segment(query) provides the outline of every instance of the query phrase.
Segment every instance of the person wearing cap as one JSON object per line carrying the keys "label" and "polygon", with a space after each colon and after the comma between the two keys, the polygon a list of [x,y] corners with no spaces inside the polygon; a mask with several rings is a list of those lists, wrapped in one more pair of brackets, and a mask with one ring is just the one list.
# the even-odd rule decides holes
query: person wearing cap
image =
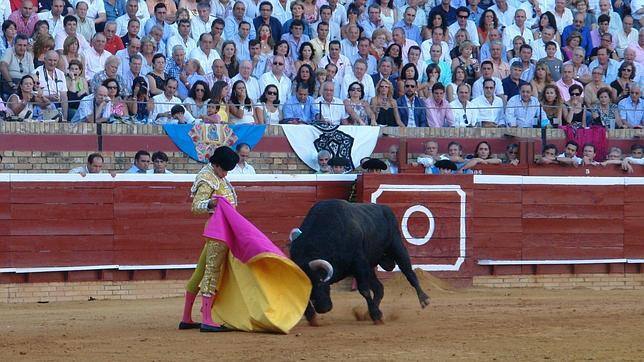
{"label": "person wearing cap", "polygon": [[347,172],[347,168],[351,166],[350,165],[349,161],[345,158],[341,157],[335,157],[328,161],[328,165],[332,167],[332,169],[331,173],[336,174],[343,174]]}
{"label": "person wearing cap", "polygon": [[361,163],[361,167],[364,171],[364,173],[380,173],[385,170],[387,169],[387,165],[381,160],[374,158],[368,158]]}
{"label": "person wearing cap", "polygon": [[[217,332],[227,330],[213,321],[211,311],[216,292],[217,285],[221,275],[222,266],[227,258],[228,248],[224,243],[209,239],[207,239],[196,268],[186,287],[183,316],[178,329],[192,329],[199,328],[204,332]],[[235,168],[239,160],[238,154],[227,146],[221,146],[215,150],[209,159],[209,163],[200,170],[191,188],[192,206],[192,213],[201,215],[213,213],[218,203],[215,195],[223,196],[234,208],[237,204],[237,196],[233,187],[226,178],[229,171]],[[191,314],[194,302],[199,291],[202,293],[202,324],[193,322]]]}
{"label": "person wearing cap", "polygon": [[431,167],[431,172],[428,173],[433,174],[435,175],[438,174],[452,174],[456,173],[458,167],[457,166],[453,161],[446,159],[442,159],[438,161]]}

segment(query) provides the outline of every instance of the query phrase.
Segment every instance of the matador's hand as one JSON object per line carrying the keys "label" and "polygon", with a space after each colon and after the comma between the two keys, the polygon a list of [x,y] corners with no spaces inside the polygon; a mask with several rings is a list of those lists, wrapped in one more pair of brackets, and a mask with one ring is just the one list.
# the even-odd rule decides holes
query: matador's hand
{"label": "matador's hand", "polygon": [[219,200],[215,198],[210,200],[209,199],[208,208],[212,210],[213,209],[217,206],[218,201]]}

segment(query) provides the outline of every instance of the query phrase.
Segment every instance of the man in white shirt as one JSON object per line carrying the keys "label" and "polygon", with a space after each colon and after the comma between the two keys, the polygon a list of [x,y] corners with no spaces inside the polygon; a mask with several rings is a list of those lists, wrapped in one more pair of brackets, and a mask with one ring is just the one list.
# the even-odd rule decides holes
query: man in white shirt
{"label": "man in white shirt", "polygon": [[345,74],[345,68],[350,67],[350,60],[345,56],[341,52],[341,46],[339,41],[335,40],[329,43],[329,53],[321,59],[318,65],[319,68],[323,68],[330,63],[334,64],[337,68],[336,78],[342,79]]}
{"label": "man in white shirt", "polygon": [[79,108],[74,114],[70,122],[73,123],[85,122],[90,123],[101,123],[106,122],[109,118],[112,105],[109,97],[108,96],[108,91],[106,87],[101,85],[97,89],[95,93],[85,96],[79,104]]}
{"label": "man in white shirt", "polygon": [[[139,20],[139,25],[143,22],[136,16],[139,11],[139,4],[138,0],[128,0],[126,4],[126,14],[117,17],[115,21],[117,26],[116,33],[119,37],[123,37],[127,32],[130,19],[135,19]],[[139,26],[139,31],[136,35],[140,38],[142,38],[144,34],[144,26]]]}
{"label": "man in white shirt", "polygon": [[270,84],[274,85],[278,88],[279,92],[279,98],[284,100],[289,98],[291,94],[291,81],[288,77],[283,74],[285,66],[285,60],[283,56],[279,55],[275,55],[273,58],[273,62],[271,71],[264,73],[260,79],[260,89],[264,90],[266,86]]}
{"label": "man in white shirt", "polygon": [[521,36],[529,46],[534,42],[533,32],[525,25],[526,19],[526,14],[525,10],[521,9],[516,9],[514,23],[506,27],[503,33],[503,43],[506,49],[513,49],[513,41],[516,36]]}
{"label": "man in white shirt", "polygon": [[172,77],[167,80],[164,92],[153,97],[154,105],[153,111],[150,115],[149,120],[152,123],[159,124],[172,123],[171,116],[171,110],[174,105],[181,105],[181,101],[178,97],[174,96],[178,86],[178,81]]}
{"label": "man in white shirt", "polygon": [[631,44],[636,44],[638,41],[638,31],[633,29],[634,19],[631,15],[624,16],[623,24],[623,28],[616,33],[616,39],[617,45],[616,50],[619,57],[623,59],[625,49]]}
{"label": "man in white shirt", "polygon": [[46,20],[49,25],[49,33],[55,37],[58,33],[63,31],[63,20],[62,13],[65,7],[65,2],[62,0],[53,0],[50,11],[43,12],[38,14],[39,20]]}
{"label": "man in white shirt", "polygon": [[340,4],[338,0],[328,0],[328,4],[332,12],[331,21],[335,23],[341,27],[348,23],[347,15],[347,11],[344,5]]}
{"label": "man in white shirt", "polygon": [[541,38],[534,41],[532,47],[533,51],[532,58],[535,62],[546,57],[547,55],[545,48],[545,44],[550,41],[553,41],[556,45],[557,49],[556,50],[555,57],[560,60],[563,60],[562,54],[560,49],[560,45],[554,40],[555,30],[550,26],[548,26],[543,29]]}
{"label": "man in white shirt", "polygon": [[[327,40],[327,47],[328,45],[328,41],[333,40],[341,40],[341,29],[339,25],[331,19],[332,15],[331,9],[329,5],[322,5],[319,11],[320,19],[310,27],[312,35],[311,40],[318,38],[317,30],[319,25],[324,22],[328,24],[327,36],[322,38]],[[321,54],[318,58],[322,56]]]}
{"label": "man in white shirt", "polygon": [[503,103],[502,99],[494,95],[496,85],[494,80],[490,79],[485,79],[483,82],[483,95],[474,98],[470,106],[475,109],[474,118],[471,123],[476,127],[483,127],[488,128],[493,127],[497,127],[503,123]]}
{"label": "man in white shirt", "polygon": [[[237,0],[234,4],[233,9],[233,14],[225,19],[224,38],[227,40],[232,40],[237,35],[240,24],[244,21],[248,22],[249,24],[253,23],[252,19],[245,17],[246,7],[245,3],[241,0]],[[255,39],[255,31],[254,27],[250,27],[249,39]]]}
{"label": "man in white shirt", "polygon": [[195,40],[190,37],[191,27],[190,21],[187,19],[181,19],[178,23],[178,34],[171,36],[168,40],[166,45],[167,57],[172,57],[172,50],[175,45],[182,45],[186,53],[190,53],[194,49],[198,47]]}
{"label": "man in white shirt", "polygon": [[200,64],[206,76],[207,75],[212,74],[212,65],[216,59],[220,59],[219,54],[212,47],[213,43],[213,39],[211,34],[207,32],[202,34],[199,38],[199,46],[192,50],[189,54],[189,59],[196,59]]}
{"label": "man in white shirt", "polygon": [[86,61],[85,76],[87,80],[91,80],[95,74],[103,70],[105,62],[112,54],[108,51],[105,50],[106,41],[106,37],[101,33],[96,33],[92,40],[92,46],[85,55]]}
{"label": "man in white shirt", "polygon": [[62,107],[63,119],[67,119],[68,102],[67,101],[67,87],[64,73],[57,68],[59,57],[58,52],[51,50],[45,54],[45,64],[35,69],[34,74],[36,75],[36,79],[44,96],[56,105],[56,108]]}
{"label": "man in white shirt", "polygon": [[292,0],[270,0],[273,5],[273,11],[272,16],[276,18],[283,24],[288,20],[292,18],[292,16],[290,11],[290,7]]}
{"label": "man in white shirt", "polygon": [[566,8],[566,0],[555,0],[555,4],[554,11],[552,12],[555,18],[555,21],[559,29],[563,29],[567,25],[573,24],[573,15],[570,9]]}
{"label": "man in white shirt", "polygon": [[478,47],[480,46],[480,42],[476,24],[472,21],[468,19],[470,12],[467,7],[461,7],[457,9],[457,21],[449,26],[448,29],[450,35],[450,39],[453,43],[453,39],[455,39],[457,31],[461,29],[466,30],[469,35],[471,42]]}
{"label": "man in white shirt", "polygon": [[508,102],[505,114],[506,114],[507,127],[531,128],[535,125],[540,125],[542,120],[547,118],[541,107],[537,98],[532,95],[532,87],[530,83],[524,83],[520,88],[520,93],[512,97]]}
{"label": "man in white shirt", "polygon": [[344,120],[348,118],[344,105],[341,99],[334,97],[334,86],[333,82],[327,81],[322,84],[322,95],[315,100],[316,107],[320,110],[319,117],[320,117],[319,121],[335,125],[339,125]]}
{"label": "man in white shirt", "polygon": [[346,30],[347,36],[341,42],[341,53],[348,59],[353,59],[357,55],[358,51],[358,40],[360,32],[358,27],[355,25],[349,25]]}
{"label": "man in white shirt", "polygon": [[421,47],[422,54],[424,59],[431,59],[431,46],[435,43],[440,44],[442,49],[441,56],[440,60],[445,62],[451,66],[451,57],[449,56],[450,50],[447,42],[443,41],[443,35],[444,33],[442,27],[435,27],[432,31],[432,37],[422,42]]}
{"label": "man in white shirt", "polygon": [[250,98],[253,104],[256,103],[261,95],[261,93],[258,80],[251,75],[252,71],[252,62],[248,60],[245,60],[240,63],[239,69],[239,73],[230,80],[234,84],[237,80],[241,80],[245,83],[248,97]]}
{"label": "man in white shirt", "polygon": [[[599,0],[599,11],[595,10],[596,17],[599,18],[600,15],[604,14],[610,16],[609,27],[609,32],[614,35],[618,33],[622,30],[623,26],[622,19],[618,13],[614,11],[610,0]],[[557,24],[559,24],[558,19],[557,20]],[[564,1],[560,0],[558,1]]]}
{"label": "man in white shirt", "polygon": [[484,91],[483,83],[485,79],[490,79],[494,81],[496,89],[495,94],[498,96],[503,96],[504,92],[501,79],[493,76],[494,69],[491,61],[487,60],[482,62],[481,67],[481,77],[474,82],[472,89],[472,96],[475,98],[483,95]]}
{"label": "man in white shirt", "polygon": [[236,151],[239,157],[239,161],[236,165],[234,169],[228,172],[228,174],[256,174],[254,167],[247,162],[251,150],[249,145],[245,143],[239,143],[236,147]]}
{"label": "man in white shirt", "polygon": [[347,72],[344,78],[341,89],[340,94],[342,98],[347,97],[348,99],[348,91],[349,87],[352,83],[357,81],[362,84],[364,92],[364,98],[368,103],[375,95],[375,90],[372,77],[367,74],[367,63],[363,59],[359,59],[355,61],[352,72]]}
{"label": "man in white shirt", "polygon": [[212,24],[215,18],[211,13],[211,7],[209,1],[201,1],[197,3],[197,10],[198,16],[191,16],[191,35],[192,39],[196,41],[200,41],[200,37],[202,34],[210,32]]}
{"label": "man in white shirt", "polygon": [[71,15],[68,15],[63,18],[64,30],[55,35],[55,45],[54,49],[62,52],[65,40],[69,37],[74,37],[78,40],[79,44],[79,53],[84,53],[90,49],[90,45],[83,36],[77,33],[77,18]]}
{"label": "man in white shirt", "polygon": [[454,127],[458,128],[471,127],[475,117],[476,110],[472,109],[472,102],[469,101],[471,93],[469,84],[464,82],[457,87],[457,98],[453,101],[450,104],[454,118]]}
{"label": "man in white shirt", "polygon": [[495,3],[497,3],[489,8],[489,9],[495,12],[498,18],[499,22],[499,27],[502,29],[509,26],[513,23],[516,10],[517,9],[508,4],[507,0],[496,0]]}

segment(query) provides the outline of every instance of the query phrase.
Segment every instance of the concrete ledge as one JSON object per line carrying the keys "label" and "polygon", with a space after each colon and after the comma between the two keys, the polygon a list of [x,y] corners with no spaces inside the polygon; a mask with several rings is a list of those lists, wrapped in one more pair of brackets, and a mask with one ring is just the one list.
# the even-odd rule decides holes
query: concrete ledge
{"label": "concrete ledge", "polygon": [[477,276],[473,278],[473,286],[477,287],[496,288],[533,288],[556,289],[564,289],[585,288],[595,290],[634,289],[644,289],[644,274],[558,274],[554,275],[514,275],[492,276]]}

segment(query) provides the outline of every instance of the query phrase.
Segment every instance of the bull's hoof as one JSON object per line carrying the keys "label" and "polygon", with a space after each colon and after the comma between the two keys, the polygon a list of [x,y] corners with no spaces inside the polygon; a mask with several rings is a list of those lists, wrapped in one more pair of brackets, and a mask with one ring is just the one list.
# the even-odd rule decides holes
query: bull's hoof
{"label": "bull's hoof", "polygon": [[430,299],[431,298],[427,297],[426,298],[420,301],[421,308],[424,308],[430,305]]}
{"label": "bull's hoof", "polygon": [[320,327],[321,325],[316,315],[312,319],[308,320],[309,326],[316,327]]}
{"label": "bull's hoof", "polygon": [[373,321],[374,325],[384,325],[384,321],[382,319],[378,319]]}

